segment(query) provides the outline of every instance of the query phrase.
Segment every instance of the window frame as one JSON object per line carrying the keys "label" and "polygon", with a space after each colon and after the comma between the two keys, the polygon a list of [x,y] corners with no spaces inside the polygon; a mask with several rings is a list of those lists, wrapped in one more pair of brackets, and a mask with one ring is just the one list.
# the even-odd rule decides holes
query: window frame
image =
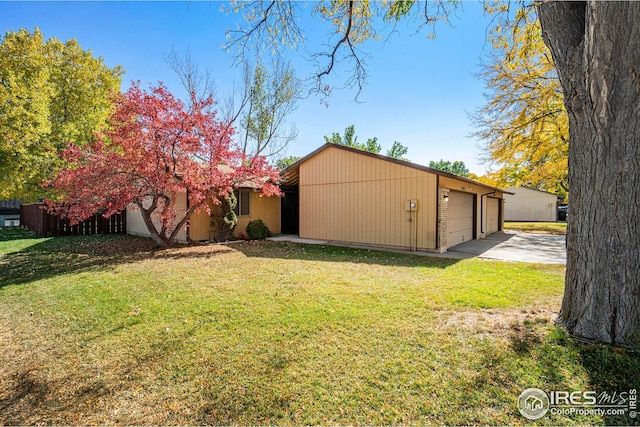
{"label": "window frame", "polygon": [[[251,191],[246,189],[240,189],[235,191],[236,200],[237,200],[236,206],[234,212],[238,218],[243,217],[251,217]],[[241,212],[245,211],[245,203],[242,202],[242,193],[246,194],[246,213],[244,214]]]}

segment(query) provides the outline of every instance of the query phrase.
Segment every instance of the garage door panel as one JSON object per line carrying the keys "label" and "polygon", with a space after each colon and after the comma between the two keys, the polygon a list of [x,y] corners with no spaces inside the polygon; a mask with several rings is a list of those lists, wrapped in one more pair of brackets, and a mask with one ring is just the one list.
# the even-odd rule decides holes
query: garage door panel
{"label": "garage door panel", "polygon": [[469,218],[462,218],[450,219],[448,220],[449,230],[450,232],[455,231],[457,232],[460,231],[468,230],[471,223],[471,231],[472,229],[472,217]]}
{"label": "garage door panel", "polygon": [[499,231],[499,204],[500,200],[495,198],[487,198],[487,235]]}
{"label": "garage door panel", "polygon": [[447,246],[452,247],[456,245],[473,239],[473,221],[474,199],[472,194],[455,191],[450,191],[449,195],[447,219]]}

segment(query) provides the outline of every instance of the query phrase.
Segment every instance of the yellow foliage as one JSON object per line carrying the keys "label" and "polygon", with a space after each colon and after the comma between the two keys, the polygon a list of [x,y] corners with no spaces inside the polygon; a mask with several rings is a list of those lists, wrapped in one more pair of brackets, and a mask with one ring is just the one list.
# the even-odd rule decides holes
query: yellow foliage
{"label": "yellow foliage", "polygon": [[319,14],[334,27],[336,34],[344,35],[348,35],[350,40],[353,45],[359,44],[369,40],[378,38],[376,32],[373,21],[373,16],[378,16],[384,4],[373,1],[365,0],[357,1],[335,0],[324,0],[317,3],[314,10]]}
{"label": "yellow foliage", "polygon": [[[518,10],[512,19],[511,26],[497,24],[488,37],[494,48],[481,76],[487,83],[487,104],[473,116],[478,131],[474,134],[485,141],[486,162],[499,166],[498,170],[487,177],[495,185],[503,186],[514,185],[525,185],[562,194],[567,193],[568,119],[564,106],[562,92],[550,54],[542,38],[540,27],[533,8]],[[495,5],[498,11],[504,10]]]}

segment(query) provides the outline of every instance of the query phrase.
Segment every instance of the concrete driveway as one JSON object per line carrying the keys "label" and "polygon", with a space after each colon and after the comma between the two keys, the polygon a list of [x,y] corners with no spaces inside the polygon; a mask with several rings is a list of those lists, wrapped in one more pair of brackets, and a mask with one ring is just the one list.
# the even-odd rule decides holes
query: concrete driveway
{"label": "concrete driveway", "polygon": [[495,232],[484,239],[470,241],[456,246],[444,253],[418,252],[411,252],[406,250],[382,248],[375,248],[370,246],[330,242],[321,240],[304,239],[294,235],[284,235],[268,238],[273,241],[285,241],[308,244],[318,244],[378,250],[442,258],[465,259],[476,257],[486,259],[552,264],[566,264],[565,235],[538,234],[524,233],[516,231]]}
{"label": "concrete driveway", "polygon": [[512,231],[494,233],[483,239],[470,241],[456,246],[448,250],[450,254],[460,258],[475,257],[487,259],[552,264],[566,264],[565,235],[559,235],[524,233]]}

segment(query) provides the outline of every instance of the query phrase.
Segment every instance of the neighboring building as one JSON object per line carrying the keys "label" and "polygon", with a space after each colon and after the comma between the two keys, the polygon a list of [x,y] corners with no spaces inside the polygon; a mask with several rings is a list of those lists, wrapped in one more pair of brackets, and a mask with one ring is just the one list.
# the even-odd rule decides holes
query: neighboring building
{"label": "neighboring building", "polygon": [[[326,144],[282,171],[280,185],[285,197],[263,197],[257,188],[242,188],[238,190],[238,221],[235,234],[244,233],[249,220],[262,219],[273,233],[298,234],[301,238],[306,238],[383,247],[440,252],[464,242],[484,237],[503,228],[503,190],[446,172],[336,144]],[[205,211],[192,216],[188,226],[178,235],[179,242],[211,240],[211,220]],[[130,234],[149,235],[138,210],[127,209],[127,227]],[[186,197],[182,196],[178,203],[186,209]]]}
{"label": "neighboring building", "polygon": [[23,200],[14,198],[13,199],[0,200],[0,227],[9,226],[20,226],[20,206]]}
{"label": "neighboring building", "polygon": [[283,171],[281,186],[284,193],[282,213],[282,231],[306,238],[385,247],[441,252],[466,241],[480,238],[502,229],[503,190],[443,171],[335,144],[326,144]]}
{"label": "neighboring building", "polygon": [[552,222],[557,221],[557,209],[558,195],[553,193],[543,191],[526,187],[510,187],[505,190],[513,194],[505,194],[505,220],[510,221]]}

